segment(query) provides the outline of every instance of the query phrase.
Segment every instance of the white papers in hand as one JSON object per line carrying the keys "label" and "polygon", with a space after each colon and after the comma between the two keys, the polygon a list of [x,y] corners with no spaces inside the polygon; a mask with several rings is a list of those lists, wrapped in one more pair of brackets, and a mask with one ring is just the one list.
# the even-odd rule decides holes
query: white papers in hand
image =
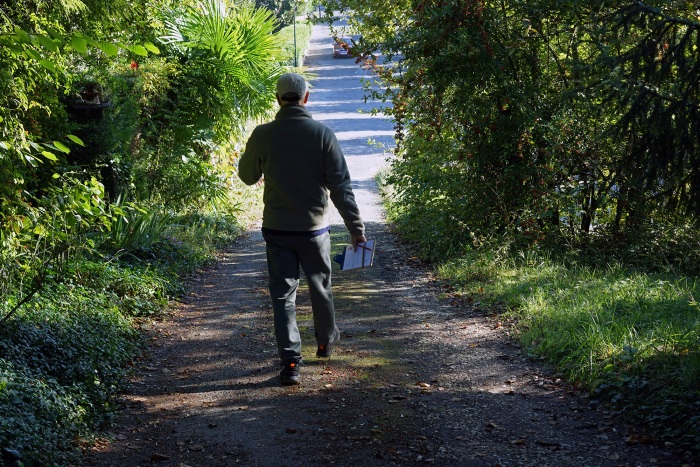
{"label": "white papers in hand", "polygon": [[358,268],[362,268],[372,266],[375,252],[375,240],[369,240],[366,242],[358,244],[357,249],[353,251],[352,245],[347,246],[342,254],[335,260],[341,264],[341,270],[346,270]]}

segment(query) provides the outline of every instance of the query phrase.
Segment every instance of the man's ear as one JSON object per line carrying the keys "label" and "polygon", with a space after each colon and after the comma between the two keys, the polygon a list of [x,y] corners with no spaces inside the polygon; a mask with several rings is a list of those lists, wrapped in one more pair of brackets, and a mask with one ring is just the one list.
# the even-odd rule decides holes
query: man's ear
{"label": "man's ear", "polygon": [[303,103],[306,104],[308,100],[309,96],[309,91],[307,90],[304,96]]}

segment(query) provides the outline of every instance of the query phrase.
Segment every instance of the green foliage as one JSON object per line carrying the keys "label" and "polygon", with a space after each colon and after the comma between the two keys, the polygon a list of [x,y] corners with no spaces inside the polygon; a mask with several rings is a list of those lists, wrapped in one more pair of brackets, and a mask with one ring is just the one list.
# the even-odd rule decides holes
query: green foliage
{"label": "green foliage", "polygon": [[241,227],[235,218],[214,213],[198,213],[179,217],[168,232],[167,241],[161,244],[160,256],[169,258],[170,263],[177,265],[177,269],[182,272],[190,272],[203,263],[213,260],[212,252],[230,245],[241,234]]}
{"label": "green foliage", "polygon": [[21,453],[25,465],[51,465],[55,462],[67,465],[78,460],[78,454],[65,434],[75,434],[76,419],[79,419],[82,410],[68,391],[54,381],[48,381],[17,370],[11,364],[0,358],[0,406],[3,410],[3,416],[0,420],[0,432],[3,433],[2,445]]}
{"label": "green foliage", "polygon": [[62,285],[56,285],[53,291],[33,301],[30,308],[22,312],[0,328],[0,381],[4,382],[0,395],[0,408],[3,414],[0,424],[0,446],[20,451],[25,465],[65,465],[75,460],[79,453],[73,443],[75,439],[86,436],[117,408],[113,397],[125,380],[124,362],[134,355],[136,337],[130,322],[121,315],[110,296],[83,289],[69,289]]}
{"label": "green foliage", "polygon": [[[141,344],[136,328],[141,319],[159,314],[171,298],[183,292],[183,277],[213,260],[216,251],[239,235],[243,209],[252,205],[259,192],[235,183],[235,165],[242,140],[252,122],[268,116],[274,107],[274,81],[282,69],[279,62],[288,60],[274,31],[277,25],[269,13],[244,7],[222,8],[225,3],[163,0],[144,2],[80,0],[49,2],[6,1],[0,9],[0,169],[0,423],[0,448],[19,451],[23,465],[71,465],[79,462],[79,445],[103,427],[117,407],[114,399]],[[162,40],[175,30],[180,37]]]}
{"label": "green foliage", "polygon": [[5,299],[0,307],[0,320],[6,320],[21,306],[41,289],[46,279],[61,272],[62,266],[67,257],[80,252],[94,245],[88,238],[88,234],[111,228],[112,211],[106,208],[103,198],[103,186],[93,178],[85,184],[67,177],[63,184],[50,187],[43,198],[36,199],[37,206],[25,210],[22,214],[13,216],[7,230],[2,234],[2,256],[5,261],[0,267],[0,275],[8,279],[0,289],[0,296],[6,298],[15,292],[21,298],[15,303]]}
{"label": "green foliage", "polygon": [[113,223],[110,230],[102,235],[97,241],[101,249],[114,253],[119,253],[123,252],[140,255],[149,253],[158,242],[162,240],[164,234],[171,224],[170,216],[160,214],[156,211],[145,211],[131,208],[127,214],[118,217]]}
{"label": "green foliage", "polygon": [[[161,312],[171,298],[183,292],[183,277],[212,260],[217,248],[230,243],[240,232],[233,219],[213,213],[168,218],[167,227],[155,242],[148,241],[148,255],[123,254],[110,258],[103,256],[91,259],[85,254],[65,258],[59,273],[54,267],[47,269],[44,288],[0,326],[0,429],[0,447],[19,451],[26,465],[67,465],[77,463],[80,454],[78,444],[92,437],[118,408],[114,399],[125,381],[129,362],[138,357],[142,342],[135,329],[139,319],[155,316]],[[10,294],[6,307],[18,301],[19,297]],[[139,235],[126,236],[135,240]],[[132,246],[139,242],[128,240]],[[151,219],[147,213],[142,218]]]}
{"label": "green foliage", "polygon": [[[233,211],[236,201],[229,196],[231,155],[251,120],[267,114],[274,104],[272,86],[279,69],[274,24],[268,13],[242,8],[221,11],[219,2],[202,3],[203,11],[187,6],[192,3],[163,0],[146,4],[123,2],[65,2],[41,6],[33,16],[22,0],[5,6],[0,21],[0,85],[5,91],[0,99],[0,210],[2,251],[9,263],[35,234],[25,231],[28,227],[38,232],[46,227],[35,225],[34,219],[44,216],[33,207],[36,199],[59,201],[61,194],[53,195],[59,187],[103,184],[105,201],[125,198],[174,210],[209,208],[218,203]],[[193,35],[180,44],[154,45],[166,33],[165,23],[182,25],[181,33]],[[63,205],[61,219],[86,225],[93,221],[82,213],[84,202]],[[169,18],[163,15],[176,7],[182,11]],[[138,41],[136,46],[114,38]],[[107,205],[101,207],[108,218]]]}
{"label": "green foliage", "polygon": [[[362,35],[359,58],[376,71],[384,90],[371,92],[374,97],[392,101],[399,145],[389,181],[394,187],[394,218],[410,235],[436,223],[436,210],[447,219],[437,224],[438,232],[421,240],[425,253],[436,258],[461,246],[479,246],[485,238],[502,238],[524,248],[539,243],[585,243],[593,230],[615,236],[632,236],[648,222],[697,223],[696,192],[700,97],[692,77],[700,65],[695,52],[700,25],[694,10],[681,3],[656,2],[625,5],[583,2],[504,2],[419,0],[388,6],[371,0],[326,1],[326,7],[348,12],[352,26]],[[380,65],[375,50],[397,61]]]}
{"label": "green foliage", "polygon": [[278,40],[273,31],[275,24],[268,12],[242,7],[227,10],[220,1],[211,0],[194,7],[186,3],[172,4],[156,13],[162,27],[158,32],[161,56],[154,58],[133,60],[129,66],[121,62],[93,71],[92,79],[102,84],[104,100],[110,104],[99,122],[91,122],[92,128],[99,124],[102,141],[95,149],[100,153],[96,159],[112,200],[119,197],[173,211],[227,206],[232,210],[236,200],[230,199],[230,165],[235,162],[236,149],[252,121],[267,115],[274,106],[274,82],[281,72]]}
{"label": "green foliage", "polygon": [[[334,22],[331,11],[342,11],[362,38],[358,58],[380,78],[382,90],[367,89],[371,96],[394,104],[386,111],[395,119],[398,144],[387,179],[390,217],[424,257],[443,262],[444,273],[468,285],[472,298],[511,308],[533,353],[544,354],[577,381],[642,414],[647,425],[677,441],[697,445],[700,435],[697,416],[698,330],[695,276],[698,272],[698,130],[700,102],[697,83],[699,23],[695,4],[684,2],[603,2],[432,0],[387,3],[370,0],[328,0],[326,20]],[[380,64],[379,53],[393,60]],[[553,259],[541,259],[540,252],[547,252]]]}
{"label": "green foliage", "polygon": [[[22,0],[5,6],[0,21],[0,85],[5,91],[0,98],[0,270],[3,317],[13,313],[40,290],[48,268],[58,275],[66,257],[97,246],[140,254],[148,254],[168,223],[154,213],[209,209],[235,214],[239,202],[231,191],[232,167],[237,156],[236,147],[250,121],[268,113],[274,104],[272,84],[279,71],[274,23],[268,13],[244,8],[222,11],[220,2],[212,1],[201,5],[203,9],[190,8],[190,2],[163,1],[144,3],[61,2],[38,6],[34,15]],[[135,217],[127,228],[128,216],[115,201],[127,198],[150,217]],[[153,44],[165,35],[166,23],[178,25],[182,41],[158,46]],[[5,297],[17,292],[18,298],[11,307]],[[174,17],[164,17],[176,7],[181,10]],[[125,37],[138,45],[126,44]]]}
{"label": "green foliage", "polygon": [[167,305],[169,298],[181,293],[181,285],[178,276],[153,262],[123,260],[122,262],[114,261],[108,262],[83,259],[68,265],[64,281],[65,285],[83,290],[94,290],[104,295],[127,317],[155,315]]}
{"label": "green foliage", "polygon": [[274,16],[278,23],[277,29],[282,29],[293,24],[296,15],[297,16],[303,15],[310,11],[313,7],[312,1],[306,0],[254,0],[250,0],[257,8],[269,10]]}
{"label": "green foliage", "polygon": [[[200,117],[211,119],[204,122],[207,129],[214,128],[222,137],[233,131],[236,136],[242,136],[245,129],[242,125],[270,110],[276,79],[282,72],[278,63],[280,43],[274,33],[275,21],[267,10],[239,7],[227,11],[219,0],[209,0],[201,3],[199,7],[171,13],[173,19],[168,23],[168,32],[162,39],[186,65],[183,71],[184,85],[177,89],[184,93],[187,100],[181,103],[188,106],[182,114],[197,122]],[[197,140],[197,126],[192,137]]]}
{"label": "green foliage", "polygon": [[700,71],[700,59],[697,52],[697,45],[700,38],[700,19],[695,8],[685,4],[670,5],[666,2],[653,1],[646,3],[639,2],[614,9],[602,25],[605,34],[594,38],[598,41],[604,40],[608,48],[602,48],[598,62],[604,63],[609,70],[594,89],[599,90],[610,112],[619,117],[614,127],[616,133],[628,146],[613,166],[619,176],[619,199],[626,204],[622,210],[632,228],[645,218],[658,216],[675,221],[700,217],[700,179],[696,171],[700,161],[700,90],[694,80],[688,77]]}
{"label": "green foliage", "polygon": [[[294,39],[294,26],[287,26],[279,31],[278,35],[281,43],[283,44],[282,51],[282,58],[280,62],[283,66],[294,67],[294,55],[295,46]],[[309,43],[312,30],[312,24],[307,21],[302,22],[297,22],[296,27],[296,41],[297,65],[301,66]]]}

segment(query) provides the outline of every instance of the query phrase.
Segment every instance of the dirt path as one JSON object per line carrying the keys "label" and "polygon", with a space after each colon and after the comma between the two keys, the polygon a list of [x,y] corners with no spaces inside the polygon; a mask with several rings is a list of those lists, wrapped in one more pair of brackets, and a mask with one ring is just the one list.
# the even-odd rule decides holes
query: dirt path
{"label": "dirt path", "polygon": [[[373,177],[383,161],[382,149],[367,147],[367,138],[390,140],[392,127],[366,114],[359,116],[355,110],[363,95],[357,68],[351,61],[332,61],[327,33],[316,27],[307,65],[316,76],[309,107],[316,119],[323,120],[336,131],[346,154],[369,235],[380,245],[372,268],[336,273],[334,287],[342,340],[330,360],[317,359],[307,294],[299,292],[299,316],[304,345],[303,384],[284,388],[278,382],[278,362],[272,329],[271,309],[267,293],[263,240],[255,230],[192,283],[191,292],[170,315],[151,324],[154,349],[151,357],[140,364],[128,395],[123,396],[124,411],[112,433],[112,442],[103,442],[85,456],[86,466],[324,466],[446,465],[453,466],[661,466],[683,465],[671,453],[635,434],[619,423],[618,416],[568,388],[539,363],[528,360],[495,318],[480,310],[439,298],[446,289],[388,233]],[[345,240],[341,227],[334,227],[337,252]]]}
{"label": "dirt path", "polygon": [[112,442],[100,445],[86,457],[86,465],[231,466],[403,465],[508,466],[595,466],[682,465],[671,453],[653,444],[643,444],[615,416],[563,385],[538,364],[527,360],[494,319],[477,310],[452,305],[436,297],[442,290],[421,265],[411,260],[381,223],[369,227],[381,248],[371,269],[336,273],[334,283],[343,340],[330,360],[316,359],[307,295],[300,293],[300,321],[304,342],[303,384],[286,388],[277,383],[278,368],[267,293],[262,239],[257,232],[242,240],[213,267],[196,280],[185,302],[166,319],[152,323],[154,351],[151,358],[140,366],[130,392],[124,396],[124,413],[114,430]]}

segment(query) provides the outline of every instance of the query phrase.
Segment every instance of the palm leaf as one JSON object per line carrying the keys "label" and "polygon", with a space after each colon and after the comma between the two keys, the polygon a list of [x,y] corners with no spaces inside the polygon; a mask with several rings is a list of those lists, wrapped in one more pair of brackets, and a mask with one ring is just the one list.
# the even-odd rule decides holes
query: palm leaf
{"label": "palm leaf", "polygon": [[270,11],[264,9],[238,8],[227,14],[222,1],[218,0],[209,0],[199,3],[197,8],[188,8],[183,17],[175,21],[171,21],[166,24],[168,33],[161,39],[167,44],[177,44],[206,51],[221,61],[222,68],[240,79],[246,80],[250,71],[267,69],[279,50],[279,38],[274,34],[275,20]]}
{"label": "palm leaf", "polygon": [[245,120],[256,119],[270,111],[273,101],[275,81],[283,71],[277,59],[280,55],[280,39],[275,33],[276,20],[268,10],[239,7],[227,10],[221,0],[203,0],[195,7],[186,8],[176,19],[167,22],[167,33],[161,40],[186,54],[188,63],[196,67],[198,78],[207,83],[214,90],[220,105],[231,109],[226,120],[232,125],[242,125]]}

